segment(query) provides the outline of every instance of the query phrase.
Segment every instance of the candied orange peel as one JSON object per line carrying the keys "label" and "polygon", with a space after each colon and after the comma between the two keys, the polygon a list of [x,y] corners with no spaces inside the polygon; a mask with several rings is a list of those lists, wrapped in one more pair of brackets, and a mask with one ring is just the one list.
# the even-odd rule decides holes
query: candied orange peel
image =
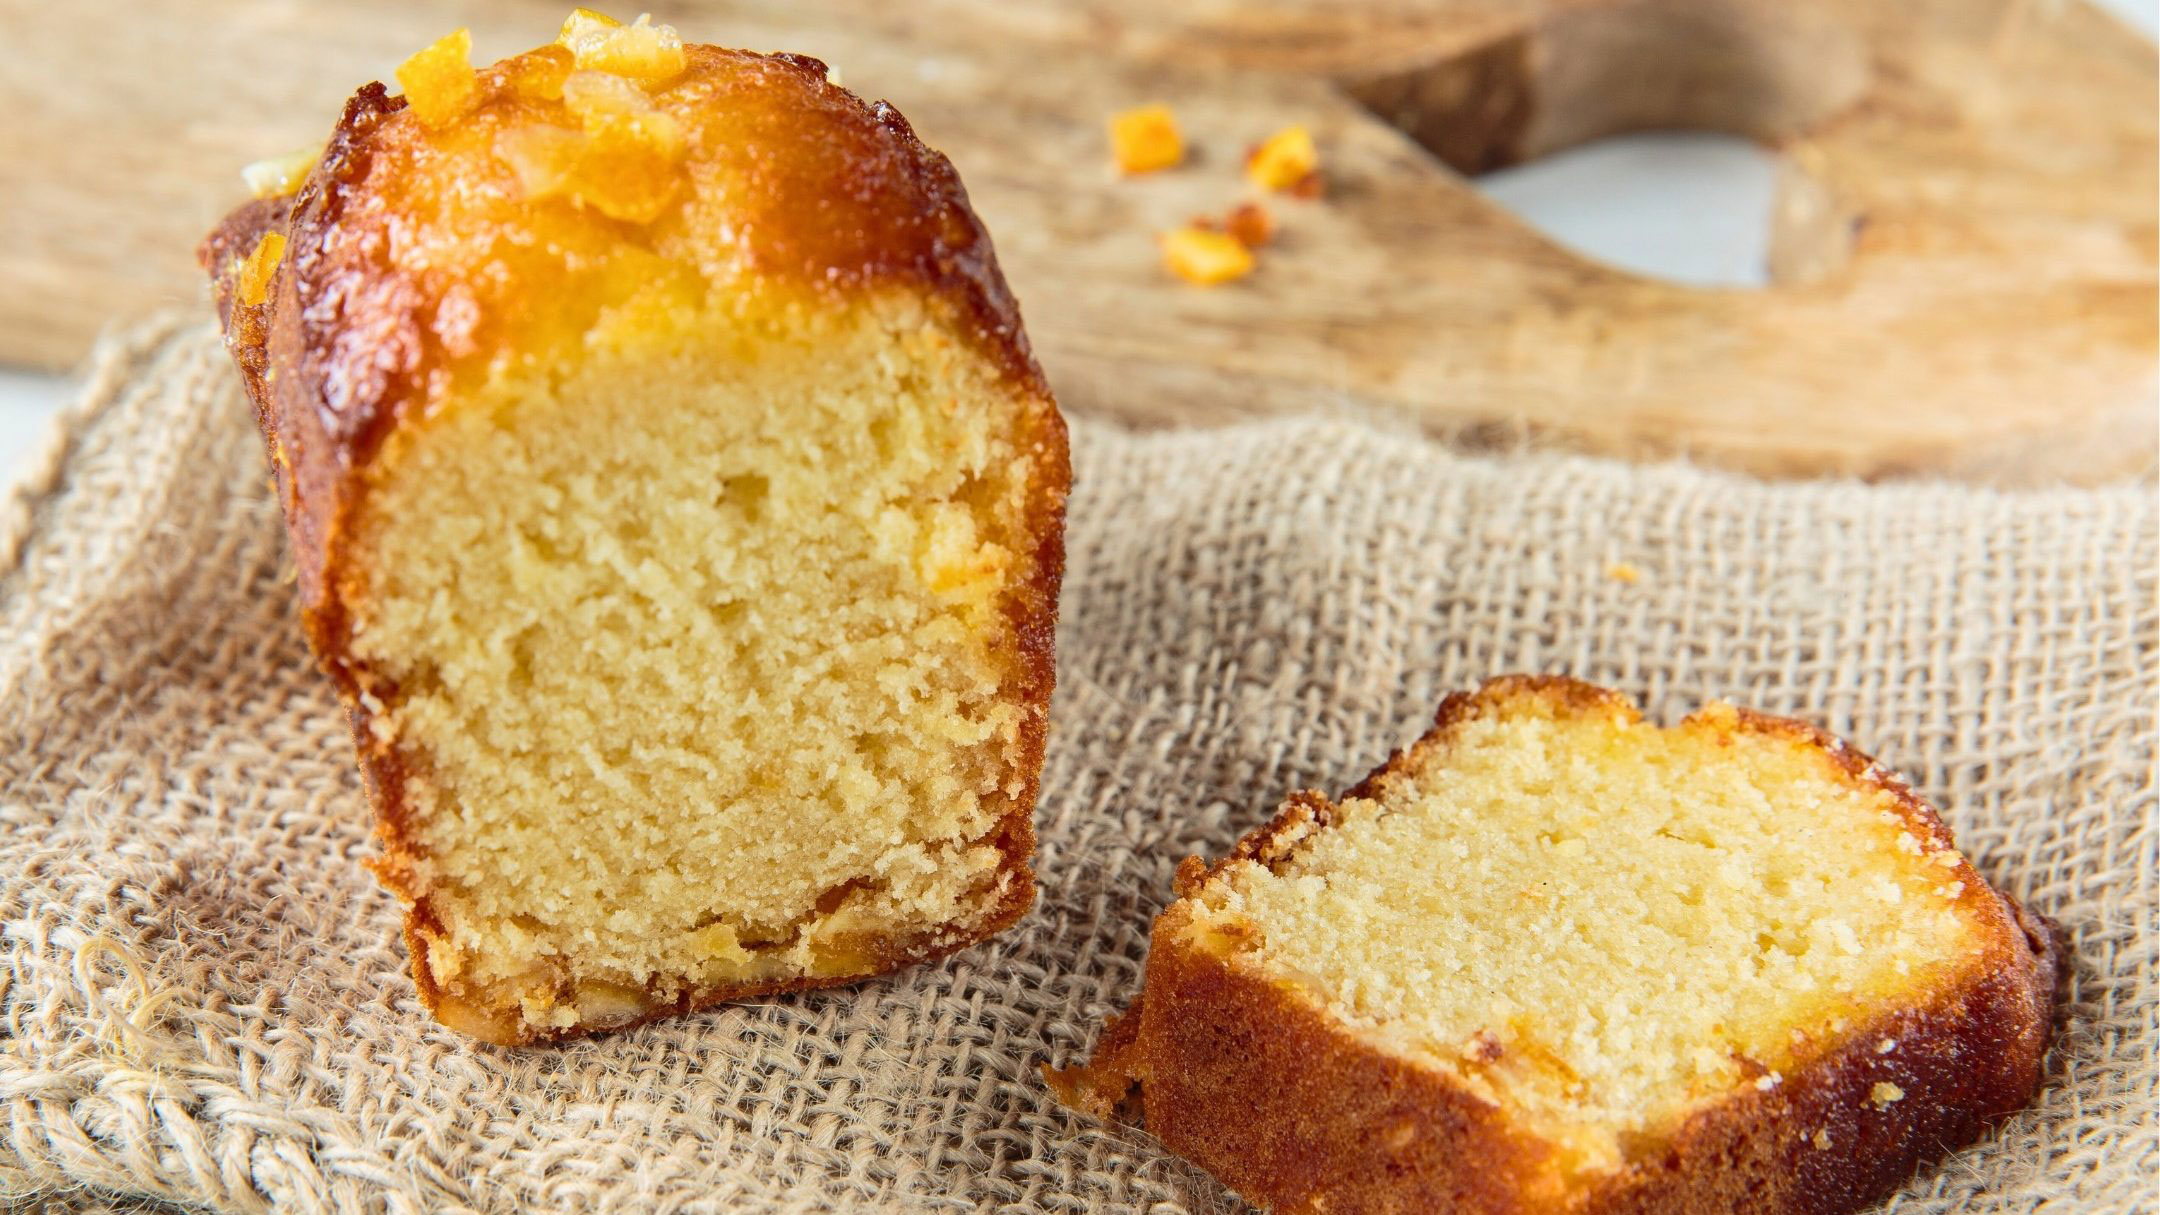
{"label": "candied orange peel", "polygon": [[572,51],[577,69],[608,72],[649,85],[661,83],[685,71],[687,61],[681,38],[671,26],[651,24],[649,14],[642,14],[628,26],[593,9],[577,8],[566,18],[557,42]]}
{"label": "candied orange peel", "polygon": [[564,196],[616,219],[637,223],[652,222],[670,202],[680,184],[679,165],[686,147],[681,124],[655,104],[635,82],[596,69],[570,72],[560,85],[564,109],[579,122],[577,129],[542,124],[503,132],[496,142],[496,152],[517,177],[521,188],[531,197]]}
{"label": "candied orange peel", "polygon": [[1127,110],[1112,116],[1108,124],[1114,160],[1120,171],[1127,174],[1140,174],[1174,166],[1184,158],[1183,140],[1172,111],[1166,105],[1154,104]]}
{"label": "candied orange peel", "polygon": [[1246,176],[1255,184],[1267,190],[1307,193],[1311,183],[1317,182],[1318,160],[1317,150],[1309,130],[1301,124],[1283,128],[1253,149],[1246,162]]}
{"label": "candied orange peel", "polygon": [[1251,272],[1255,264],[1251,251],[1244,243],[1228,233],[1187,226],[1162,234],[1161,241],[1164,263],[1171,272],[1184,281],[1198,285],[1215,285],[1235,280]]}
{"label": "candied orange peel", "polygon": [[478,103],[479,86],[470,62],[471,40],[469,30],[460,28],[411,56],[398,67],[396,75],[408,105],[425,126],[442,127],[465,115]]}
{"label": "candied orange peel", "polygon": [[501,73],[504,83],[520,97],[535,100],[559,100],[562,96],[564,83],[575,67],[575,57],[568,49],[557,44],[550,44],[500,62],[495,69]]}
{"label": "candied orange peel", "polygon": [[1258,203],[1244,202],[1232,209],[1223,222],[1223,230],[1249,248],[1256,248],[1271,242],[1275,232],[1275,222],[1271,213]]}
{"label": "candied orange peel", "polygon": [[256,307],[265,302],[273,275],[285,249],[286,239],[282,233],[268,232],[261,237],[252,251],[242,263],[236,276],[236,300],[241,306]]}
{"label": "candied orange peel", "polygon": [[584,132],[599,138],[614,136],[640,139],[672,153],[680,153],[682,136],[679,124],[668,114],[654,105],[650,97],[633,83],[620,76],[596,71],[578,70],[566,77],[562,87],[562,97],[566,110],[577,118]]}

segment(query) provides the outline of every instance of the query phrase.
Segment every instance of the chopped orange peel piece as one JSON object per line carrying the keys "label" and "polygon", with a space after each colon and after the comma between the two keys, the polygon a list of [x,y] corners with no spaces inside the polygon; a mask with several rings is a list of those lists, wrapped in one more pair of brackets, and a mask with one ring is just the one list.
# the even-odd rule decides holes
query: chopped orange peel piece
{"label": "chopped orange peel piece", "polygon": [[270,232],[262,236],[253,250],[240,266],[236,279],[236,299],[241,306],[256,307],[265,302],[274,272],[284,252],[286,239],[282,233]]}
{"label": "chopped orange peel piece", "polygon": [[470,62],[471,40],[469,30],[462,27],[411,56],[395,72],[408,105],[426,127],[440,127],[455,121],[473,108],[479,97],[478,83]]}
{"label": "chopped orange peel piece", "polygon": [[1215,285],[1231,281],[1250,273],[1255,264],[1253,255],[1246,245],[1230,234],[1189,226],[1162,234],[1161,243],[1165,265],[1180,279],[1198,285]]}
{"label": "chopped orange peel piece", "polygon": [[574,8],[564,21],[558,34],[558,44],[573,48],[578,39],[622,28],[622,22],[596,9],[580,6]]}
{"label": "chopped orange peel piece", "polygon": [[680,37],[671,26],[651,24],[649,14],[641,14],[632,25],[626,25],[594,10],[579,7],[565,20],[557,42],[572,51],[577,69],[608,72],[649,85],[663,82],[685,71],[687,60]]}
{"label": "chopped orange peel piece", "polygon": [[651,222],[668,206],[680,184],[679,163],[686,149],[682,126],[633,82],[606,72],[581,70],[570,73],[561,84],[564,107],[580,123],[577,131],[555,126],[532,126],[504,132],[496,141],[496,154],[511,168],[528,197],[562,195],[616,219],[637,223]]}
{"label": "chopped orange peel piece", "polygon": [[566,193],[574,175],[578,156],[584,140],[580,132],[559,126],[537,125],[506,130],[498,136],[494,148],[495,155],[511,169],[525,195],[536,198]]}
{"label": "chopped orange peel piece", "polygon": [[1302,125],[1293,125],[1274,134],[1252,151],[1246,162],[1246,176],[1255,184],[1265,189],[1277,191],[1300,189],[1318,172],[1317,150],[1308,129]]}
{"label": "chopped orange peel piece", "polygon": [[562,97],[566,110],[576,117],[584,130],[596,135],[612,129],[638,132],[675,141],[680,140],[680,129],[671,116],[655,107],[650,97],[632,82],[616,75],[597,71],[579,70],[568,75],[563,84]]}
{"label": "chopped orange peel piece", "polygon": [[281,198],[294,193],[320,158],[320,147],[308,147],[280,156],[254,161],[242,167],[241,176],[255,199]]}
{"label": "chopped orange peel piece", "polygon": [[1128,174],[1140,174],[1174,166],[1184,158],[1183,142],[1173,114],[1167,106],[1158,104],[1129,109],[1112,116],[1109,127],[1113,156],[1119,171]]}
{"label": "chopped orange peel piece", "polygon": [[1238,205],[1226,217],[1223,227],[1227,233],[1249,248],[1256,248],[1270,242],[1275,232],[1275,222],[1270,212],[1257,203],[1246,202]]}
{"label": "chopped orange peel piece", "polygon": [[562,96],[564,83],[575,67],[575,56],[565,47],[551,44],[502,61],[496,68],[510,88],[523,98],[539,100],[559,100]]}

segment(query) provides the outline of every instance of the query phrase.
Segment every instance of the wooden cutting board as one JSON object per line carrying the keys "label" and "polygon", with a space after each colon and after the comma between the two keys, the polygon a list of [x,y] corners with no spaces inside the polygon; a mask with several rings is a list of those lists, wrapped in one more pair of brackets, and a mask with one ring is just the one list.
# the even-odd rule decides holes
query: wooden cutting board
{"label": "wooden cutting board", "polygon": [[[2150,470],[2155,456],[2155,55],[2152,45],[2080,0],[1203,0],[833,2],[679,0],[657,15],[697,40],[819,55],[864,96],[891,98],[958,165],[994,235],[1042,359],[1067,408],[1168,425],[1310,408],[1411,414],[1429,428],[1490,442],[1530,436],[1604,454],[1688,456],[1769,475],[1934,473],[2005,484],[2098,480]],[[240,163],[321,140],[345,95],[453,26],[470,25],[481,60],[549,39],[567,6],[554,0],[344,5],[286,0],[41,4],[0,0],[14,44],[0,82],[0,360],[44,368],[73,364],[100,327],[156,307],[202,300],[192,247],[240,191]],[[1785,178],[1773,220],[1770,288],[1695,289],[1641,278],[1561,249],[1485,199],[1464,176],[1617,131],[1670,126],[1736,131],[1779,149]],[[1284,231],[1251,278],[1211,290],[1180,284],[1161,270],[1154,233],[1249,196],[1239,171],[1243,148],[1291,122],[1312,128],[1326,164],[1323,199],[1270,199]],[[1123,181],[1108,168],[1103,126],[1110,112],[1149,100],[1173,106],[1196,152],[1184,168]]]}

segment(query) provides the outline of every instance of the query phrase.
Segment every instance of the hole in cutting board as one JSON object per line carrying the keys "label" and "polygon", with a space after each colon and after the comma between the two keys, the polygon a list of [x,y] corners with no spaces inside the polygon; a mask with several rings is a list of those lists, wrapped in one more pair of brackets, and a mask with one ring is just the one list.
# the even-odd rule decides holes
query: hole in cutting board
{"label": "hole in cutting board", "polygon": [[1679,284],[1710,287],[1762,287],[1770,284],[1770,237],[1779,166],[1776,156],[1746,138],[1713,131],[1637,132],[1607,137],[1477,178],[1478,190],[1564,247],[1625,270]]}
{"label": "hole in cutting board", "polygon": [[1813,281],[1846,262],[1859,217],[1844,212],[1824,186],[1770,149],[1804,135],[1861,96],[1871,70],[1863,42],[1849,30],[1803,6],[1740,5],[1728,0],[1637,0],[1557,12],[1530,30],[1493,40],[1443,60],[1343,81],[1348,93],[1456,170],[1474,178],[1487,196],[1564,246],[1625,270],[1686,285],[1763,287]]}

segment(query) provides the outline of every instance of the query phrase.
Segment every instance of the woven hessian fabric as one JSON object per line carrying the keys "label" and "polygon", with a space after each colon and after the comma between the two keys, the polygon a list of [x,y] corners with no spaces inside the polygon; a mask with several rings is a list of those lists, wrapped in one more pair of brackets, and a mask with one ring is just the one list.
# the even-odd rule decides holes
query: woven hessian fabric
{"label": "woven hessian fabric", "polygon": [[1547,454],[1475,458],[1365,423],[1320,418],[1141,436],[1078,420],[1057,695],[1040,811],[1042,901],[1013,931],[956,957],[843,990],[755,1001],[557,1049],[510,1052],[472,1045],[425,1016],[406,974],[397,903],[365,872],[370,823],[338,706],[299,640],[291,567],[247,407],[213,334],[168,324],[108,344],[85,397],[0,519],[0,1198],[9,1209],[132,1209],[143,1198],[226,1212],[1235,1211],[1235,1199],[1135,1131],[1095,1125],[1052,1100],[1037,1065],[1075,1060],[1139,984],[1149,918],[1166,902],[1178,858],[1220,852],[1294,787],[1340,790],[1426,726],[1441,695],[1505,671],[1563,671],[1625,689],[1667,719],[1717,697],[1818,721],[1909,775],[1990,879],[2063,925],[2072,957],[2068,999],[2040,1099],[1983,1144],[1914,1179],[1893,1206],[1912,1212],[2150,1209],[2160,1165],[2155,1119],[2154,675],[2160,536],[2152,487],[2009,494],[1946,486],[1766,485],[1678,466],[1643,468]]}

